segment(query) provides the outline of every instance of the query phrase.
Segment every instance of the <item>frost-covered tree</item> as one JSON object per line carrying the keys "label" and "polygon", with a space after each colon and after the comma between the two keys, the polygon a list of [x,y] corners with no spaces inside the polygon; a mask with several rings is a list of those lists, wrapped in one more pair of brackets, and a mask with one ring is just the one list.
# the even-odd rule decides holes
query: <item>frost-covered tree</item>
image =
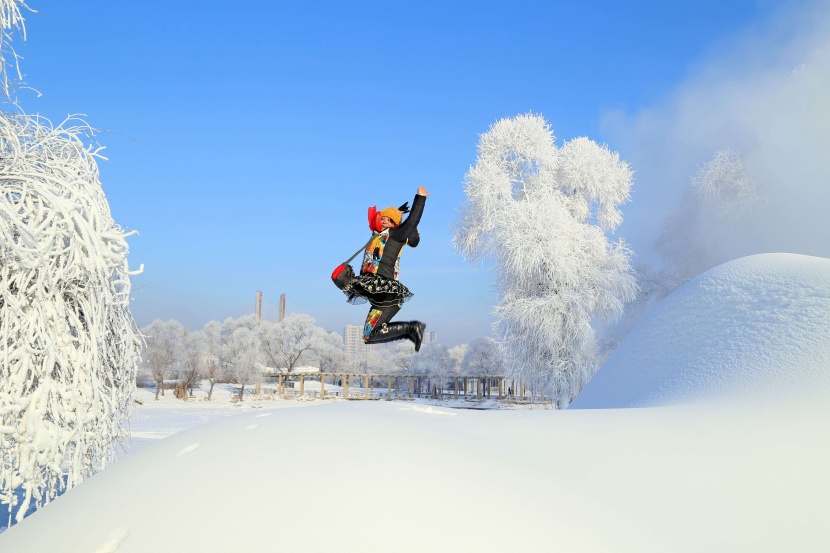
{"label": "frost-covered tree", "polygon": [[0,470],[0,499],[12,508],[15,503],[14,489],[23,487],[23,500],[18,509],[18,521],[32,500],[39,505],[54,497],[63,487],[71,487],[115,459],[115,446],[125,436],[141,341],[129,309],[130,273],[127,262],[127,234],[113,220],[99,180],[95,149],[86,147],[87,131],[83,126],[53,128],[47,121],[34,117],[8,114],[0,117],[0,337],[0,449],[4,458]]}
{"label": "frost-covered tree", "polygon": [[166,321],[166,328],[173,352],[173,360],[170,367],[172,377],[178,380],[184,368],[185,358],[185,348],[184,343],[189,333],[188,329],[180,322],[174,319]]}
{"label": "frost-covered tree", "polygon": [[413,356],[412,369],[414,373],[421,374],[425,374],[429,376],[429,385],[435,386],[439,392],[443,393],[443,384],[446,378],[454,370],[455,362],[447,347],[437,342],[430,342],[422,347],[420,351]]}
{"label": "frost-covered tree", "polygon": [[421,351],[414,355],[412,366],[413,372],[431,375],[437,377],[445,377],[452,372],[455,365],[455,361],[450,354],[447,347],[437,342],[430,342],[422,347]]}
{"label": "frost-covered tree", "polygon": [[319,365],[321,372],[335,372],[345,365],[345,355],[343,337],[338,333],[334,332],[326,333],[319,333],[319,345],[314,347],[316,360]]}
{"label": "frost-covered tree", "polygon": [[268,362],[276,368],[285,368],[289,372],[314,356],[318,350],[325,348],[328,340],[327,333],[321,328],[316,326],[313,318],[307,315],[299,314],[293,314],[288,316],[282,321],[274,323],[263,321],[260,325],[260,335],[262,343],[262,348]]}
{"label": "frost-covered tree", "polygon": [[694,194],[703,208],[715,213],[722,218],[737,218],[742,219],[758,210],[762,204],[761,195],[755,182],[746,176],[743,161],[737,153],[730,149],[722,149],[715,154],[711,160],[703,165],[692,180],[692,189]]}
{"label": "frost-covered tree", "polygon": [[204,333],[198,331],[194,332],[186,331],[180,344],[180,355],[181,363],[179,373],[179,383],[183,388],[185,392],[185,399],[193,396],[193,388],[202,377],[205,365],[206,337]]}
{"label": "frost-covered tree", "polygon": [[26,35],[24,20],[21,9],[32,10],[22,0],[0,0],[0,90],[5,97],[11,99],[14,92],[13,88],[22,84],[22,76],[19,65],[19,57],[13,45],[15,34],[19,32],[24,40]]}
{"label": "frost-covered tree", "polygon": [[[652,291],[660,299],[691,279],[714,267],[731,259],[730,255],[724,251],[723,245],[727,237],[762,206],[762,195],[755,182],[746,176],[742,159],[731,149],[722,149],[700,168],[690,182],[690,187],[679,208],[664,219],[656,247],[664,264],[658,273],[640,273],[643,284],[641,295]],[[655,280],[658,286],[651,286]]]}
{"label": "frost-covered tree", "polygon": [[591,319],[611,319],[622,313],[624,305],[635,297],[636,283],[629,264],[630,250],[622,240],[610,242],[607,235],[623,221],[619,206],[628,199],[632,180],[631,168],[614,153],[586,138],[577,138],[557,147],[550,126],[541,115],[527,114],[496,122],[479,140],[477,160],[465,176],[466,201],[454,229],[454,248],[472,262],[487,259],[496,267],[498,303],[494,310],[497,319],[496,330],[509,362],[510,376],[546,388],[564,408],[596,370],[595,338]]}
{"label": "frost-covered tree", "polygon": [[244,326],[238,326],[230,336],[224,348],[224,356],[232,366],[235,379],[241,388],[240,395],[240,401],[244,400],[245,386],[251,384],[260,384],[262,377],[261,348],[259,338],[256,331],[249,329]]}
{"label": "frost-covered tree", "polygon": [[461,366],[468,349],[468,344],[460,344],[449,349],[449,352],[454,361],[454,365],[452,370],[457,373],[461,371]]}
{"label": "frost-covered tree", "polygon": [[378,351],[370,350],[358,358],[356,367],[357,373],[368,374],[374,374],[386,372],[385,370],[387,363],[383,356]]}
{"label": "frost-covered tree", "polygon": [[164,381],[174,360],[174,342],[167,324],[163,321],[156,319],[149,325],[141,330],[145,340],[145,347],[144,356],[153,378],[156,383],[156,392],[155,399],[159,400],[159,395],[164,395]]}
{"label": "frost-covered tree", "polygon": [[394,370],[401,372],[410,372],[412,368],[414,353],[415,355],[414,344],[407,340],[394,343],[392,347],[391,365]]}
{"label": "frost-covered tree", "polygon": [[[100,181],[97,162],[101,148],[93,143],[93,131],[85,123],[71,119],[56,127],[43,118],[25,115],[17,105],[12,113],[0,113],[0,338],[0,500],[9,506],[9,522],[21,520],[32,503],[40,506],[110,463],[115,458],[115,447],[127,435],[127,426],[140,350],[140,339],[129,309],[131,273],[127,261],[127,233],[113,221]],[[20,9],[27,7],[23,1],[0,0],[0,86],[6,101],[21,78],[12,42],[15,30],[26,36]]]}
{"label": "frost-covered tree", "polygon": [[212,392],[216,383],[219,381],[223,372],[220,358],[222,333],[219,321],[210,321],[204,327],[202,331],[205,337],[205,342],[207,346],[207,360],[204,369],[204,376],[208,379],[210,386],[207,398],[209,402],[212,398]]}
{"label": "frost-covered tree", "polygon": [[484,375],[498,375],[504,373],[503,363],[501,361],[501,354],[498,342],[492,338],[487,337],[476,339],[469,343],[463,359],[461,363],[461,369],[465,374]]}

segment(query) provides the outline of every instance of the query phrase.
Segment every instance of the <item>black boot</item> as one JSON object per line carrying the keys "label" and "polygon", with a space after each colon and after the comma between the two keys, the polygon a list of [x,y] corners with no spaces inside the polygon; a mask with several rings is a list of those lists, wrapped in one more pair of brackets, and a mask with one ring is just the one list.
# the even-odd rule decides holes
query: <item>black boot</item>
{"label": "black boot", "polygon": [[369,344],[384,343],[406,338],[411,340],[415,346],[415,352],[419,351],[422,343],[424,330],[426,325],[418,321],[410,321],[408,322],[401,322],[385,323],[379,328],[374,329],[365,343]]}
{"label": "black boot", "polygon": [[369,339],[364,343],[371,344],[384,343],[408,338],[411,339],[410,335],[412,331],[410,327],[410,323],[400,322],[385,323],[379,328],[374,329],[370,335]]}
{"label": "black boot", "polygon": [[419,321],[414,321],[407,323],[411,326],[409,338],[415,345],[415,351],[417,352],[420,350],[424,335],[424,331],[426,327],[426,324]]}

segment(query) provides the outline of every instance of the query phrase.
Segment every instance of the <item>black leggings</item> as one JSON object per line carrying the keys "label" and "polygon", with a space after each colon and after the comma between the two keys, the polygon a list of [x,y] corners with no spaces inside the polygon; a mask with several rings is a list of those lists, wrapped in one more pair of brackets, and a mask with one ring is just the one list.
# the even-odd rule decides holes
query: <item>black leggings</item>
{"label": "black leggings", "polygon": [[401,308],[400,305],[394,305],[387,307],[381,307],[373,304],[369,312],[364,327],[363,336],[364,342],[367,342],[375,328],[382,328],[383,325],[389,323]]}

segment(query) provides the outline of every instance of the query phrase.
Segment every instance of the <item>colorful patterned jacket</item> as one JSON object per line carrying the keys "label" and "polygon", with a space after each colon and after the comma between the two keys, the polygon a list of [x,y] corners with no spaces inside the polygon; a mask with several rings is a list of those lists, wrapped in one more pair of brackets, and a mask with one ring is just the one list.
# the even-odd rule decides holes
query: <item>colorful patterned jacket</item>
{"label": "colorful patterned jacket", "polygon": [[398,279],[400,257],[404,246],[417,247],[420,239],[417,227],[422,215],[426,200],[425,196],[416,195],[409,215],[399,226],[391,229],[386,229],[379,233],[374,233],[374,238],[366,248],[360,274],[376,274],[394,280]]}

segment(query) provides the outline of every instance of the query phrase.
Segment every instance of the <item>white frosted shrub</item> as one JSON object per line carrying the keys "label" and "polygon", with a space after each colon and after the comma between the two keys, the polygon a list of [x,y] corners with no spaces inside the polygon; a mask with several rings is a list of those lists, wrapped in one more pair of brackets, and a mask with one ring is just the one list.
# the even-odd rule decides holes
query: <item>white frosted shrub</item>
{"label": "white frosted shrub", "polygon": [[[127,260],[127,233],[114,223],[100,182],[97,164],[98,150],[85,146],[90,136],[90,128],[72,120],[57,128],[35,116],[2,114],[0,122],[0,316],[0,500],[9,505],[10,515],[17,506],[16,521],[21,519],[32,502],[41,505],[113,461],[116,446],[125,435],[141,342],[129,310],[130,276]],[[22,501],[18,502],[13,491],[22,489]]]}

